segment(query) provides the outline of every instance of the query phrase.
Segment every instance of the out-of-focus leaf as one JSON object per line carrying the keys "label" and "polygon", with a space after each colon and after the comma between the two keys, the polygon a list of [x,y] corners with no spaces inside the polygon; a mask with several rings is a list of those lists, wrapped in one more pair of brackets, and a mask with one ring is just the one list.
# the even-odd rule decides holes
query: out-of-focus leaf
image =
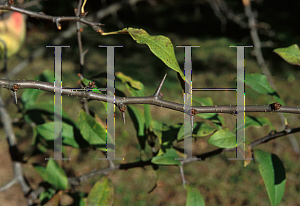
{"label": "out-of-focus leaf", "polygon": [[187,197],[186,206],[205,206],[205,202],[204,199],[200,193],[195,187],[187,185],[188,189]]}
{"label": "out-of-focus leaf", "polygon": [[279,48],[272,50],[276,53],[286,61],[291,64],[300,66],[300,52],[299,48],[297,44],[295,44],[285,48]]}
{"label": "out-of-focus leaf", "polygon": [[34,165],[34,167],[42,177],[43,179],[49,183],[54,186],[55,189],[59,190],[63,190],[67,188],[68,184],[68,179],[63,169],[59,166],[55,160],[49,159],[46,168],[38,165]]}
{"label": "out-of-focus leaf", "polygon": [[175,158],[178,158],[178,155],[175,149],[172,148],[167,151],[167,152],[160,156],[156,156],[152,158],[151,162],[155,164],[166,165],[176,165],[180,166],[181,164],[179,160],[175,160]]}
{"label": "out-of-focus leaf", "polygon": [[108,178],[104,177],[94,185],[87,198],[87,202],[86,206],[109,206],[113,205],[113,202],[114,190],[112,182],[108,179]]}

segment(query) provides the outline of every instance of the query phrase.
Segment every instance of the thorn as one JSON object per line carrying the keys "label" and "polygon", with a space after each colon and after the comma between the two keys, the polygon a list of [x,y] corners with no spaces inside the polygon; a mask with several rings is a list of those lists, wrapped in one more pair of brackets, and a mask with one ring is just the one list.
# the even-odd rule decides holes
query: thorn
{"label": "thorn", "polygon": [[124,125],[125,125],[125,112],[122,112],[122,117]]}
{"label": "thorn", "polygon": [[14,84],[12,90],[14,94],[15,102],[17,105],[17,93],[16,93],[19,88],[20,90],[20,86],[16,84]]}
{"label": "thorn", "polygon": [[158,87],[156,91],[153,96],[158,97],[156,98],[162,99],[163,95],[161,95],[162,93],[161,94],[161,89],[165,80],[165,79],[167,75],[166,73],[164,77],[165,78],[163,78]]}
{"label": "thorn", "polygon": [[58,30],[61,30],[62,27],[61,26],[60,21],[59,23],[60,19],[59,18],[55,20],[56,24]]}
{"label": "thorn", "polygon": [[122,103],[117,103],[116,105],[122,113],[122,117],[124,125],[125,125],[125,114],[126,106]]}
{"label": "thorn", "polygon": [[15,104],[16,103],[17,105],[17,90],[14,90],[13,94],[14,93]]}

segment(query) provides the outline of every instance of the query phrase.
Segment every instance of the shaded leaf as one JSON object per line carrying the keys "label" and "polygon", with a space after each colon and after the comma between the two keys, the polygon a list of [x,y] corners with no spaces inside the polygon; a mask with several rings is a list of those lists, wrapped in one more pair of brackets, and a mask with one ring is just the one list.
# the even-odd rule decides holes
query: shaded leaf
{"label": "shaded leaf", "polygon": [[136,128],[138,140],[142,150],[145,150],[145,143],[147,139],[146,140],[145,129],[145,119],[144,117],[138,108],[132,105],[128,105],[128,111],[131,118],[134,124],[135,130]]}

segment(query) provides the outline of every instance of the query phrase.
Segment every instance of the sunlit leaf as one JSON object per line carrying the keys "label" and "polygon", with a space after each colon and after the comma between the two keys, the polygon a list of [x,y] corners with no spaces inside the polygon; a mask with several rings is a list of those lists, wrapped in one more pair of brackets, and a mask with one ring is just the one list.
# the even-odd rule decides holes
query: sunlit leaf
{"label": "sunlit leaf", "polygon": [[183,73],[178,64],[177,60],[175,56],[174,49],[173,45],[169,38],[166,37],[161,35],[157,36],[153,36],[149,35],[146,31],[142,29],[128,28],[123,28],[125,29],[119,31],[107,33],[104,33],[104,35],[115,34],[121,34],[128,33],[137,43],[142,44],[147,44],[150,49],[154,55],[155,55],[160,59],[169,67],[179,73],[182,79],[184,80],[185,78]]}
{"label": "sunlit leaf", "polygon": [[286,61],[291,64],[300,66],[300,52],[299,48],[297,44],[295,44],[285,48],[279,48],[272,50],[276,53]]}
{"label": "sunlit leaf", "polygon": [[274,97],[276,101],[283,105],[283,101],[281,99],[279,95],[269,84],[265,75],[257,73],[253,74],[246,74],[245,77],[245,84],[257,92],[262,94],[266,94],[270,95]]}
{"label": "sunlit leaf", "polygon": [[181,164],[179,160],[175,160],[175,158],[178,158],[178,155],[175,149],[172,148],[170,149],[165,153],[160,156],[156,156],[152,158],[151,162],[155,164],[166,165],[176,165],[180,166]]}
{"label": "sunlit leaf", "polygon": [[221,129],[216,132],[209,138],[208,143],[209,143],[215,146],[222,148],[232,148],[236,147],[236,135],[232,133],[232,132],[227,129]]}
{"label": "sunlit leaf", "polygon": [[286,177],[285,173],[285,169],[282,163],[278,157],[274,154],[268,153],[261,150],[255,150],[254,153],[255,160],[258,164],[259,170],[262,177],[264,181],[270,201],[272,206],[276,206],[280,203],[285,191]]}

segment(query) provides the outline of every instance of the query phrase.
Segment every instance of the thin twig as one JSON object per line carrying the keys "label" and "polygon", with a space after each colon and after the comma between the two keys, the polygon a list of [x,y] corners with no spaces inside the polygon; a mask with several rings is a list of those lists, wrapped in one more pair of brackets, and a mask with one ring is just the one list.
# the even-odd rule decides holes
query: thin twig
{"label": "thin twig", "polygon": [[[248,22],[250,30],[251,37],[254,45],[254,49],[257,61],[260,66],[261,67],[264,74],[267,78],[270,85],[275,91],[277,90],[274,81],[267,65],[264,59],[261,49],[261,43],[256,27],[256,20],[251,8],[251,4],[250,0],[243,0],[244,10],[245,8],[245,13],[248,18]],[[294,151],[298,154],[300,154],[300,149],[299,144],[296,139],[294,135],[289,135],[289,139]],[[278,114],[283,125],[285,125],[285,119],[284,114]]]}
{"label": "thin twig", "polygon": [[[146,161],[140,161],[129,163],[115,165],[114,167],[108,167],[104,169],[97,170],[93,170],[92,172],[76,177],[68,178],[69,185],[73,186],[74,185],[79,185],[84,182],[85,182],[91,178],[101,175],[106,175],[110,172],[114,171],[115,170],[126,170],[140,167],[144,168],[145,166],[154,165],[156,165],[150,161],[152,160],[150,159]],[[214,150],[189,158],[180,161],[182,165],[197,161],[198,161],[200,157],[203,161],[207,158],[215,156],[225,152],[232,152],[236,151],[236,148],[228,148],[230,149],[223,148],[219,148]],[[300,132],[300,127],[296,128],[294,128],[290,130],[290,132],[283,131],[268,135],[252,142],[249,146],[252,149],[257,146],[263,144],[280,137],[293,133]],[[177,149],[174,145],[173,148],[181,152],[184,152],[184,149],[178,148]],[[186,182],[183,175],[182,179],[184,183],[185,182]],[[180,171],[182,177],[183,171],[184,170]]]}
{"label": "thin twig", "polygon": [[83,18],[75,16],[71,17],[56,16],[52,16],[37,12],[30,11],[20,8],[12,6],[8,4],[4,5],[0,5],[0,9],[3,10],[8,10],[17,12],[28,15],[28,16],[40,19],[43,19],[53,21],[51,22],[56,23],[58,30],[61,30],[61,27],[60,22],[65,21],[75,21],[80,22],[84,24],[88,25],[92,27],[98,32],[100,32],[100,26],[103,26],[103,24],[97,22],[93,22],[86,20]]}
{"label": "thin twig", "polygon": [[[11,158],[12,156],[13,165],[14,175],[13,179],[8,182],[7,184],[0,187],[0,192],[4,191],[8,189],[16,183],[18,182],[20,185],[24,194],[26,194],[30,191],[30,187],[27,184],[23,176],[22,171],[22,166],[21,162],[17,162],[13,155],[20,155],[18,154],[12,154],[12,152],[10,152]],[[13,130],[11,119],[8,113],[5,108],[1,95],[0,96],[0,115],[5,132],[6,135],[9,143],[9,147],[11,148],[15,148],[14,152],[19,152],[15,149],[17,149],[17,141],[14,133]]]}

